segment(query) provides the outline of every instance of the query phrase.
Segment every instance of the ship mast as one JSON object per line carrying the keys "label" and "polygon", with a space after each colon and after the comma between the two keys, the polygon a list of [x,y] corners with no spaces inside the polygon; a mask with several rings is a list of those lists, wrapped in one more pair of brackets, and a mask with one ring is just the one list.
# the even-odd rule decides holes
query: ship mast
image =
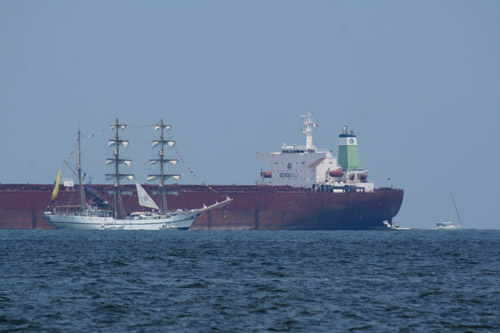
{"label": "ship mast", "polygon": [[314,125],[312,118],[312,112],[311,114],[310,112],[305,115],[301,116],[305,127],[302,131],[306,136],[306,150],[310,152],[314,152],[315,150],[315,146],[313,145],[312,128],[313,123]]}
{"label": "ship mast", "polygon": [[119,129],[125,129],[127,125],[119,123],[118,118],[116,118],[116,123],[111,125],[111,128],[115,130],[115,136],[114,140],[112,139],[108,141],[108,146],[114,146],[114,157],[106,159],[106,164],[115,163],[115,174],[106,174],[106,179],[115,179],[115,202],[114,213],[115,219],[121,219],[123,216],[121,201],[120,186],[120,178],[125,177],[132,179],[134,175],[130,174],[120,174],[119,169],[119,164],[123,163],[130,167],[132,161],[128,159],[120,159],[120,153],[119,149],[121,144],[125,149],[128,145],[130,141],[124,140],[119,139]]}
{"label": "ship mast", "polygon": [[164,169],[165,164],[169,163],[173,165],[177,164],[178,160],[176,159],[169,159],[165,158],[165,153],[164,151],[165,145],[169,147],[175,147],[175,140],[165,140],[164,133],[164,129],[170,130],[172,126],[170,125],[164,124],[163,119],[161,119],[160,123],[155,125],[155,130],[160,130],[160,140],[153,140],[152,148],[158,145],[161,147],[158,152],[159,158],[150,160],[151,165],[156,163],[160,163],[160,173],[148,176],[147,180],[154,180],[159,178],[160,206],[160,214],[164,215],[167,210],[167,206],[165,198],[165,180],[172,178],[178,180],[181,176],[177,174],[165,174]]}
{"label": "ship mast", "polygon": [[85,206],[84,198],[84,194],[83,187],[82,182],[83,184],[83,179],[81,161],[81,135],[80,128],[78,128],[78,156],[77,167],[79,182],[79,191],[80,205],[82,212],[84,209],[84,204]]}

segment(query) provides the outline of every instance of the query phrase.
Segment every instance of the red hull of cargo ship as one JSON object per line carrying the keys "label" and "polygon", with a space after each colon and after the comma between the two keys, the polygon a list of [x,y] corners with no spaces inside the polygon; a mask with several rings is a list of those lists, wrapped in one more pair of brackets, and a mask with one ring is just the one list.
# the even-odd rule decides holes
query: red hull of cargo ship
{"label": "red hull of cargo ship", "polygon": [[[383,226],[383,221],[390,221],[399,211],[403,198],[403,190],[395,189],[378,189],[373,192],[320,193],[309,190],[284,186],[218,186],[170,185],[166,197],[169,209],[187,209],[196,208],[222,201],[228,196],[234,201],[227,206],[201,215],[192,225],[192,230],[209,229],[219,230],[226,229],[243,230],[247,229],[266,230],[280,229],[297,230],[355,230]],[[0,228],[22,229],[55,228],[43,218],[43,211],[47,211],[52,189],[52,185],[30,185],[9,184],[0,186]],[[122,193],[126,211],[135,211],[142,210],[136,205],[137,199],[134,186],[124,186]],[[62,187],[59,192],[58,205],[78,205],[77,188],[66,188]],[[113,202],[113,187],[108,185],[91,185],[92,193],[109,202]],[[154,185],[144,187],[156,198]]]}
{"label": "red hull of cargo ship", "polygon": [[191,229],[245,229],[270,230],[274,229],[293,230],[351,230],[368,229],[374,227],[383,226],[383,221],[390,221],[398,212],[402,202],[403,190],[383,190],[367,193],[358,192],[344,193],[318,193],[294,191],[279,191],[267,193],[257,192],[241,193],[235,192],[230,194],[235,201],[224,210],[212,211],[199,217],[193,225]]}
{"label": "red hull of cargo ship", "polygon": [[5,229],[55,229],[43,216],[43,212],[46,208],[50,200],[52,189],[52,185],[35,185],[8,184],[4,185],[0,185],[0,228]]}

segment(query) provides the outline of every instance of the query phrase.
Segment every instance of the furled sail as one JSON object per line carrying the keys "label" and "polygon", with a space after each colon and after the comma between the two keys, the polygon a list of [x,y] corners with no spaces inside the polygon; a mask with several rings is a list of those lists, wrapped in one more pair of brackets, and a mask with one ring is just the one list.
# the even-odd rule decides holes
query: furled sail
{"label": "furled sail", "polygon": [[[167,174],[168,175],[163,175],[164,179],[165,180],[169,180],[167,179],[174,178],[172,179],[177,180],[181,178],[181,175],[177,175]],[[161,175],[149,175],[147,179],[147,181],[152,181],[161,178]]]}
{"label": "furled sail", "polygon": [[[121,164],[127,164],[125,165],[130,166],[132,162],[132,160],[126,159],[118,159],[118,163]],[[111,159],[107,159],[105,163],[108,165],[116,162],[117,161],[113,158],[109,158]]]}
{"label": "furled sail", "polygon": [[54,184],[54,188],[52,194],[52,196],[50,202],[52,202],[57,198],[59,190],[60,180],[61,174],[61,170],[59,170],[59,172],[57,176],[56,180]]}
{"label": "furled sail", "polygon": [[164,127],[167,131],[171,129],[172,126],[171,125],[156,125],[154,128],[155,131],[159,130],[162,126],[163,126],[163,129]]}
{"label": "furled sail", "polygon": [[112,124],[111,127],[111,129],[115,129],[117,127],[121,129],[122,130],[123,130],[128,126],[124,124],[118,124],[118,120],[117,118],[117,122],[116,124]]}
{"label": "furled sail", "polygon": [[151,198],[142,186],[136,181],[135,180],[136,185],[137,193],[139,201],[139,205],[144,206],[142,207],[147,207],[159,210],[159,208],[152,198]]}
{"label": "furled sail", "polygon": [[[178,161],[177,159],[163,159],[164,162],[169,163],[173,165],[175,165],[179,162]],[[161,159],[151,159],[150,161],[151,165],[152,165],[161,161]]]}
{"label": "furled sail", "polygon": [[[134,175],[132,174],[119,174],[119,178],[121,179],[126,178],[130,180],[132,180],[134,179]],[[107,180],[115,179],[117,178],[115,174],[105,174],[106,181]]]}
{"label": "furled sail", "polygon": [[173,140],[154,140],[152,146],[153,147],[154,147],[160,144],[167,145],[170,147],[174,147],[175,145],[175,141]]}
{"label": "furled sail", "polygon": [[127,140],[109,140],[108,145],[108,146],[119,145],[121,144],[124,148],[127,148],[129,144],[129,141]]}

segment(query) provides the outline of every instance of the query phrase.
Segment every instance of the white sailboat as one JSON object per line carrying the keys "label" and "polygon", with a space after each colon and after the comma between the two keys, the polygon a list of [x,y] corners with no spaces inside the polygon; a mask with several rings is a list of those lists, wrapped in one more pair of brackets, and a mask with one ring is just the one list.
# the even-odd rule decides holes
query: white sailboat
{"label": "white sailboat", "polygon": [[[176,142],[172,140],[164,140],[163,129],[170,129],[171,125],[164,125],[163,120],[156,126],[155,130],[161,129],[160,140],[153,141],[153,147],[160,145],[159,159],[151,160],[152,164],[159,162],[162,172],[158,175],[149,175],[148,180],[160,178],[160,208],[136,179],[135,181],[139,204],[144,207],[151,208],[152,212],[137,212],[126,215],[123,211],[120,192],[120,179],[127,178],[131,180],[136,178],[131,174],[120,174],[119,164],[131,165],[131,160],[119,158],[119,152],[120,146],[127,147],[130,141],[119,139],[119,129],[124,129],[127,125],[121,124],[117,118],[115,123],[110,127],[115,130],[115,138],[109,141],[109,146],[114,146],[114,157],[106,160],[106,164],[115,164],[115,173],[106,175],[106,179],[115,179],[115,197],[114,210],[105,210],[94,207],[85,203],[83,192],[80,153],[80,130],[78,134],[78,166],[80,205],[79,211],[60,212],[55,209],[44,213],[45,218],[57,228],[66,229],[97,230],[188,230],[196,218],[203,212],[221,207],[228,204],[232,201],[229,197],[208,207],[204,206],[198,209],[167,211],[164,196],[164,180],[170,178],[179,179],[180,175],[164,174],[163,168],[165,163],[177,164],[177,160],[164,159],[164,149],[165,145],[172,147]],[[52,201],[57,195],[59,181],[55,187]]]}
{"label": "white sailboat", "polygon": [[[434,229],[442,229],[447,230],[460,229],[462,226],[461,220],[452,193],[450,193],[450,219],[447,221],[437,222],[436,224],[436,228]],[[453,207],[455,211],[459,221],[459,224],[455,224],[453,221],[452,217],[453,213]]]}

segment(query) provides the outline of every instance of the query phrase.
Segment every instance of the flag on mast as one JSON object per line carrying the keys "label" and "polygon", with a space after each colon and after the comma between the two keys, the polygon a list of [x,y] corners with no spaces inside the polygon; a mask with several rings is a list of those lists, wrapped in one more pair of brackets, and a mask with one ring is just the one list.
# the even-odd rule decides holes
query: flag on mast
{"label": "flag on mast", "polygon": [[60,169],[55,182],[54,184],[54,188],[52,194],[52,196],[50,202],[52,202],[57,198],[59,190],[60,179],[61,173],[61,169]]}

